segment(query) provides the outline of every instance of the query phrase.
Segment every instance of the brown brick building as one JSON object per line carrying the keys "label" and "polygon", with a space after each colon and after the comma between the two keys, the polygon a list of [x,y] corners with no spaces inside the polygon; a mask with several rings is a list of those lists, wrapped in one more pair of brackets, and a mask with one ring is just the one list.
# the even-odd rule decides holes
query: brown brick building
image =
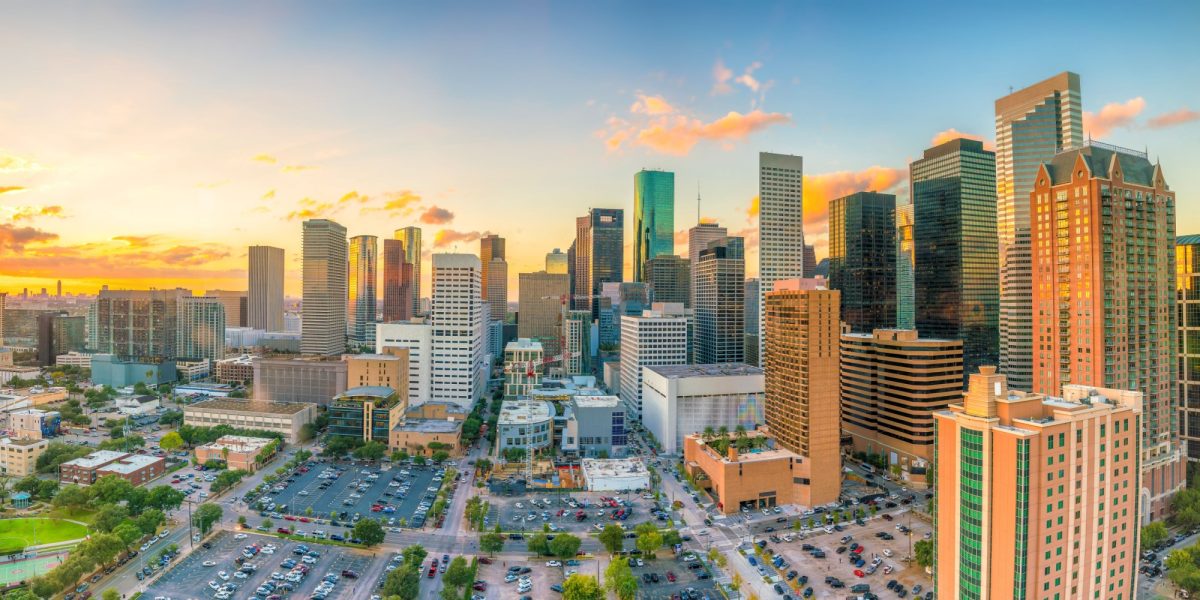
{"label": "brown brick building", "polygon": [[89,455],[63,463],[60,467],[60,483],[65,484],[90,485],[98,479],[107,475],[118,475],[136,486],[150,481],[164,474],[166,469],[164,458],[113,451],[101,450]]}

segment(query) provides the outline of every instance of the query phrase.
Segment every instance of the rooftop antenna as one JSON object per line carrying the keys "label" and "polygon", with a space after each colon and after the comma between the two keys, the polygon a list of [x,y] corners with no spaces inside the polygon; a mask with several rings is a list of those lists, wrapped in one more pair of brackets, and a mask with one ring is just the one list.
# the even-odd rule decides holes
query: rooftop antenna
{"label": "rooftop antenna", "polygon": [[697,181],[697,224],[700,224],[702,222],[701,211],[701,204],[700,185]]}

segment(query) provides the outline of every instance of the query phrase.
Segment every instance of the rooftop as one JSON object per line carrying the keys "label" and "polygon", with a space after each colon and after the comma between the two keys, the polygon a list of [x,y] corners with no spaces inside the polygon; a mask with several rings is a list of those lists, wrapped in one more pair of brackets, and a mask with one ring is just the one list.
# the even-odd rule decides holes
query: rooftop
{"label": "rooftop", "polygon": [[101,471],[106,472],[129,474],[153,464],[161,461],[166,462],[163,458],[147,455],[141,455],[133,454],[116,462],[100,469]]}
{"label": "rooftop", "polygon": [[399,356],[390,354],[383,354],[365,353],[361,354],[351,355],[346,358],[353,360],[367,360],[390,361],[397,361],[401,360]]}
{"label": "rooftop", "polygon": [[577,395],[572,398],[573,403],[579,407],[598,408],[610,408],[619,406],[621,401],[617,396],[605,395]]}
{"label": "rooftop", "polygon": [[649,476],[648,468],[640,458],[608,459],[598,459],[584,458],[581,463],[586,478],[630,476]]}
{"label": "rooftop", "polygon": [[693,377],[711,377],[736,376],[763,375],[764,372],[762,368],[740,363],[727,363],[723,364],[703,364],[647,366],[646,368],[651,370],[660,375],[671,379]]}
{"label": "rooftop", "polygon": [[261,449],[273,441],[271,438],[265,438],[245,436],[226,435],[211,443],[204,445],[204,448],[212,450],[221,450],[227,448],[232,452],[253,452]]}
{"label": "rooftop", "polygon": [[422,433],[455,433],[461,430],[463,422],[458,420],[424,419],[406,419],[393,428],[394,431],[400,431]]}
{"label": "rooftop", "polygon": [[498,425],[511,425],[524,424],[549,420],[556,413],[550,403],[542,400],[521,399],[519,400],[506,400],[502,404],[498,421]]}
{"label": "rooftop", "polygon": [[44,439],[33,440],[10,438],[0,439],[0,445],[8,445],[25,446],[48,445],[48,441]]}
{"label": "rooftop", "polygon": [[335,400],[366,396],[368,397],[381,398],[385,399],[397,393],[391,386],[361,386],[348,389],[334,398]]}
{"label": "rooftop", "polygon": [[228,412],[251,413],[263,413],[287,415],[295,414],[314,406],[312,403],[296,402],[288,403],[220,398],[202,401],[186,406],[184,411],[196,409],[211,410]]}
{"label": "rooftop", "polygon": [[84,457],[78,458],[62,464],[69,465],[85,468],[94,468],[109,462],[111,462],[129,455],[124,452],[105,450],[99,450]]}
{"label": "rooftop", "polygon": [[540,342],[527,338],[521,338],[509,342],[505,347],[505,352],[516,351],[543,351],[543,347]]}

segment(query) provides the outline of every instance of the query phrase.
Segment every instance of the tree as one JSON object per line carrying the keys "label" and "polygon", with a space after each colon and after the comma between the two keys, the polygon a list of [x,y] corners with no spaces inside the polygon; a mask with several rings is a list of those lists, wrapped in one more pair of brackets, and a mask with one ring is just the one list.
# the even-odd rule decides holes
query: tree
{"label": "tree", "polygon": [[610,524],[605,526],[599,535],[599,540],[605,549],[612,555],[619,553],[623,550],[624,531],[615,524]]}
{"label": "tree", "polygon": [[473,575],[464,557],[460,555],[451,560],[443,577],[444,583],[455,587],[460,588],[473,582]]}
{"label": "tree", "polygon": [[598,583],[595,577],[578,574],[574,574],[567,578],[563,584],[563,592],[562,596],[563,600],[605,600],[604,592]]}
{"label": "tree", "polygon": [[184,444],[183,440],[179,433],[172,431],[163,436],[159,443],[160,448],[168,452],[173,452],[181,448]]}
{"label": "tree", "polygon": [[743,580],[739,572],[735,570],[731,578],[730,587],[736,591],[740,589]]}
{"label": "tree", "polygon": [[426,464],[427,460],[423,455],[417,455],[413,457],[413,462],[415,465],[422,466]]}
{"label": "tree", "polygon": [[86,505],[87,505],[90,499],[87,490],[77,485],[69,485],[58,492],[54,499],[53,504],[56,508],[62,508],[73,514]]}
{"label": "tree", "polygon": [[540,556],[552,554],[549,548],[549,541],[545,533],[539,533],[531,535],[527,539],[527,550]]}
{"label": "tree", "polygon": [[306,423],[301,426],[299,433],[299,441],[304,442],[314,439],[317,435],[318,431],[315,425],[311,423]]}
{"label": "tree", "polygon": [[635,600],[638,590],[638,583],[626,561],[622,560],[613,560],[605,570],[605,588],[617,596],[618,600]]}
{"label": "tree", "polygon": [[129,510],[123,506],[116,504],[107,504],[101,506],[94,517],[94,526],[101,532],[113,532],[115,529],[129,518]]}
{"label": "tree", "polygon": [[261,526],[265,529],[269,531],[273,526],[273,522],[268,518],[267,518],[262,521]]}
{"label": "tree", "polygon": [[366,442],[353,451],[353,456],[358,459],[362,460],[377,461],[381,459],[386,453],[387,449],[383,443],[373,440]]}
{"label": "tree", "polygon": [[548,548],[551,554],[562,559],[566,559],[575,557],[579,550],[581,545],[581,539],[571,534],[557,534],[554,539],[548,541]]}
{"label": "tree", "polygon": [[929,540],[919,540],[914,545],[914,551],[918,565],[924,568],[930,567],[934,564],[936,557],[933,542]]}
{"label": "tree", "polygon": [[149,492],[146,499],[145,505],[151,508],[156,508],[165,512],[179,508],[184,500],[184,494],[168,485],[162,485],[152,488]]}
{"label": "tree", "polygon": [[354,526],[352,532],[352,536],[362,541],[365,546],[375,546],[384,541],[385,535],[385,531],[378,521],[370,518],[365,518],[358,521]]}
{"label": "tree", "polygon": [[243,515],[239,515],[237,520],[239,527],[244,528],[245,528],[247,524],[247,520],[245,516]]}
{"label": "tree", "polygon": [[497,525],[494,532],[483,534],[480,538],[480,549],[490,555],[501,552],[504,545],[504,537],[500,532],[500,527]]}
{"label": "tree", "polygon": [[449,458],[449,453],[444,450],[438,450],[431,455],[431,460],[436,463],[441,463]]}
{"label": "tree", "polygon": [[1165,525],[1160,521],[1155,521],[1141,528],[1141,546],[1142,550],[1148,550],[1153,549],[1171,536]]}
{"label": "tree", "polygon": [[132,520],[145,535],[150,535],[155,533],[159,525],[165,521],[165,517],[163,513],[156,509],[145,509]]}
{"label": "tree", "polygon": [[223,512],[219,505],[212,503],[206,503],[199,506],[193,514],[193,518],[197,526],[200,530],[201,534],[207,533],[213,524],[220,520]]}
{"label": "tree", "polygon": [[402,555],[406,563],[418,566],[422,564],[428,554],[426,550],[420,544],[416,544],[407,547],[402,551]]}
{"label": "tree", "polygon": [[[635,542],[636,547],[644,554],[652,556],[663,544],[663,535],[657,531],[651,523],[645,523],[637,528],[638,533]],[[642,527],[648,525],[650,527]]]}
{"label": "tree", "polygon": [[28,588],[18,588],[8,592],[3,596],[4,600],[41,600],[41,598]]}
{"label": "tree", "polygon": [[419,596],[420,576],[420,568],[419,564],[406,563],[388,574],[382,589],[382,594],[386,598],[398,597],[402,600],[414,600]]}
{"label": "tree", "polygon": [[132,522],[126,521],[116,526],[112,531],[113,535],[117,535],[127,549],[135,544],[138,540],[142,538],[144,534],[136,524]]}
{"label": "tree", "polygon": [[678,544],[682,544],[682,538],[676,529],[668,529],[662,533],[663,540],[663,544],[668,547],[673,547]]}
{"label": "tree", "polygon": [[120,600],[120,593],[116,589],[112,588],[108,588],[103,592],[102,597],[101,595],[102,600]]}

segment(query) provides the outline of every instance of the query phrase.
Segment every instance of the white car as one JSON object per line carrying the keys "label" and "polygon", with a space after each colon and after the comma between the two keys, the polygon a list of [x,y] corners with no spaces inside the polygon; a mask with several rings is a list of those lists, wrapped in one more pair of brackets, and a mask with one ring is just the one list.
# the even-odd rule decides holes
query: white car
{"label": "white car", "polygon": [[217,575],[220,579],[224,581],[228,581],[230,577],[225,571],[219,571]]}
{"label": "white car", "polygon": [[211,589],[216,590],[220,589],[220,587],[215,580],[211,580],[213,581],[208,582],[208,585]]}
{"label": "white car", "polygon": [[234,571],[233,577],[240,579],[244,579],[248,578],[248,574],[244,572],[240,571],[236,571],[235,573]]}
{"label": "white car", "polygon": [[248,535],[243,533],[239,533],[234,535],[234,539],[236,540],[240,540],[247,539]]}
{"label": "white car", "polygon": [[548,561],[544,564],[548,567],[561,567],[562,565],[563,564],[559,561],[555,560],[550,560],[552,561]]}
{"label": "white car", "polygon": [[215,561],[207,560],[209,561],[205,561],[202,563],[204,567],[212,567],[216,566],[217,563]]}
{"label": "white car", "polygon": [[888,549],[884,549],[882,554],[886,557],[890,557],[894,555],[893,554],[892,550]]}
{"label": "white car", "polygon": [[306,490],[302,490],[298,492],[299,497],[300,496],[308,496],[309,494],[310,493]]}

